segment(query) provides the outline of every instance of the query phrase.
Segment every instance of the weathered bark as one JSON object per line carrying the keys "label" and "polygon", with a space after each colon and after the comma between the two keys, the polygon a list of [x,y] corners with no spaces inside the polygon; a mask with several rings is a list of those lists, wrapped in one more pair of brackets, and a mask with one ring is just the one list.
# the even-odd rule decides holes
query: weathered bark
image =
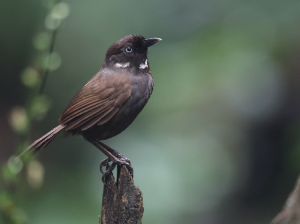
{"label": "weathered bark", "polygon": [[100,224],[141,224],[144,210],[142,193],[140,189],[134,185],[134,182],[125,165],[121,167],[118,173],[118,179],[116,183],[112,174],[107,177],[106,178],[103,193],[101,219]]}
{"label": "weathered bark", "polygon": [[282,211],[275,217],[271,223],[272,224],[300,224],[300,178],[299,178],[294,190],[290,195],[286,202],[286,203]]}

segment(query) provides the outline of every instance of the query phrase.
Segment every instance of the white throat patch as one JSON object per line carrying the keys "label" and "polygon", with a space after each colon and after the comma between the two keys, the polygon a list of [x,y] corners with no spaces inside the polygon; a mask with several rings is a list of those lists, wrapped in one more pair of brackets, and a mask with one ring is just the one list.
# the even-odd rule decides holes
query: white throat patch
{"label": "white throat patch", "polygon": [[121,64],[123,63],[116,63],[115,66],[119,68],[125,68],[129,67],[130,63],[131,62],[129,62],[125,63]]}
{"label": "white throat patch", "polygon": [[144,69],[148,67],[147,58],[144,63],[145,64],[141,63],[143,64],[140,64],[139,69]]}

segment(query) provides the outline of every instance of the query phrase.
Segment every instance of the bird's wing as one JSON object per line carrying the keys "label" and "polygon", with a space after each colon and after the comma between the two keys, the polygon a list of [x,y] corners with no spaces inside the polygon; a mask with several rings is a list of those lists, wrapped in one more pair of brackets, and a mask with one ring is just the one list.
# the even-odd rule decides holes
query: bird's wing
{"label": "bird's wing", "polygon": [[103,75],[99,72],[77,93],[60,117],[60,121],[62,125],[66,125],[65,129],[66,131],[79,128],[83,131],[95,125],[101,125],[105,123],[111,119],[118,111],[121,106],[127,101],[131,94],[131,82],[129,77],[124,75],[111,76],[107,76]]}

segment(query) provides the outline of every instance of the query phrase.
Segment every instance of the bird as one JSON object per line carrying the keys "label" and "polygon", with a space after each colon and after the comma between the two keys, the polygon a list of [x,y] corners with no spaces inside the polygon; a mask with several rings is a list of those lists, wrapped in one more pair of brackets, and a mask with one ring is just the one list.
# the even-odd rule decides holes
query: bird
{"label": "bird", "polygon": [[[147,57],[148,49],[151,46],[162,40],[161,38],[147,38],[137,35],[128,35],[113,43],[107,50],[104,62],[99,72],[94,75],[72,99],[63,112],[59,119],[60,124],[43,136],[35,141],[22,153],[16,158],[19,159],[27,150],[35,153],[48,145],[59,132],[63,131],[75,135],[79,135],[92,144],[105,154],[108,157],[100,163],[100,170],[103,173],[102,180],[113,170],[116,165],[126,165],[133,178],[133,170],[130,161],[122,154],[101,142],[102,141],[113,137],[119,134],[127,128],[135,119],[147,103],[152,93],[154,84]],[[102,171],[103,165],[106,165],[107,171]],[[111,166],[107,163],[112,162]]]}

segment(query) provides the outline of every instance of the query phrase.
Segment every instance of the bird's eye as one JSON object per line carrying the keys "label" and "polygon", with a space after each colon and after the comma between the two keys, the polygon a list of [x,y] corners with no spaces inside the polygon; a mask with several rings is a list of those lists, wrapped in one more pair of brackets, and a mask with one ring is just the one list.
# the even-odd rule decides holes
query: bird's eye
{"label": "bird's eye", "polygon": [[128,46],[128,48],[127,46],[125,50],[127,53],[131,53],[133,49],[132,48]]}

